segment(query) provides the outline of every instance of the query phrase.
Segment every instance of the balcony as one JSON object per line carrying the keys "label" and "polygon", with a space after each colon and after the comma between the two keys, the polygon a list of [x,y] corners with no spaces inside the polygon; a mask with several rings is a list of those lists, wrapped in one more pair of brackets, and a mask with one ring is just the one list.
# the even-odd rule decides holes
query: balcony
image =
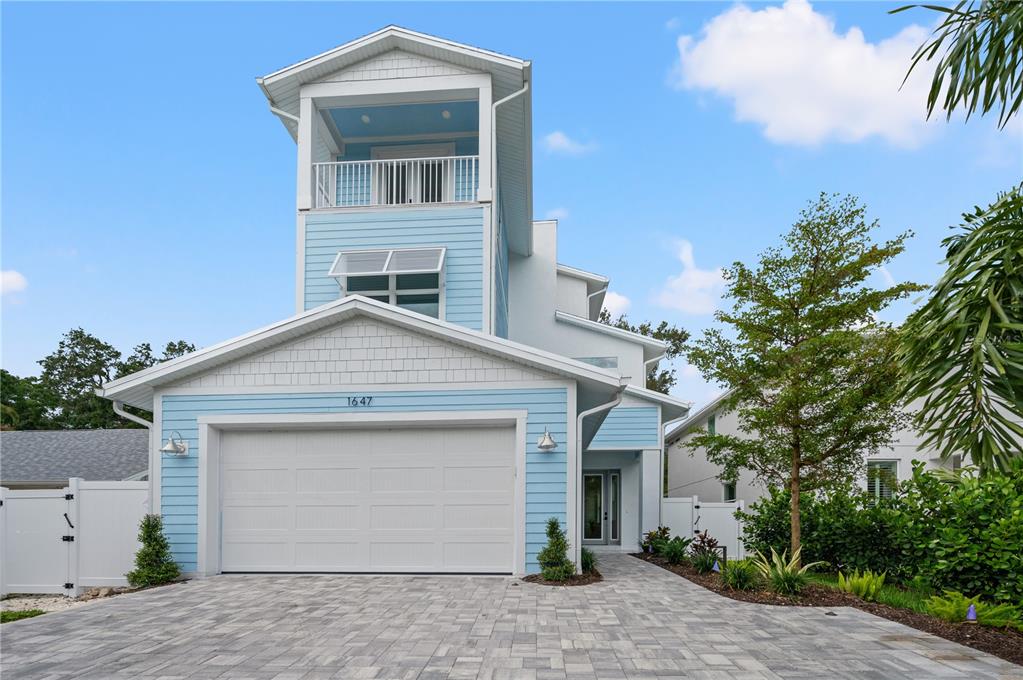
{"label": "balcony", "polygon": [[479,155],[344,161],[313,164],[314,209],[335,208],[471,203],[478,200],[480,181]]}

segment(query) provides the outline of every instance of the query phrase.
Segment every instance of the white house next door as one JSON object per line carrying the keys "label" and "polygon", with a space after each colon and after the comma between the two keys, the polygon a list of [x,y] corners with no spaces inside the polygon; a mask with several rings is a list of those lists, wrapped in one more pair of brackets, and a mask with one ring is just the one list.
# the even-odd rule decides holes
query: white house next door
{"label": "white house next door", "polygon": [[448,426],[401,429],[264,430],[224,431],[221,440],[221,570],[227,572],[286,572],[319,571],[512,573],[515,559],[515,428]]}

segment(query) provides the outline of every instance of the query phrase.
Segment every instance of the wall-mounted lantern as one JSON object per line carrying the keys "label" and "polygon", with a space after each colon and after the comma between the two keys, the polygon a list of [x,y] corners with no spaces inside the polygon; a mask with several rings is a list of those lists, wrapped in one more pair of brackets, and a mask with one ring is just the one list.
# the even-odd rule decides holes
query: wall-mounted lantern
{"label": "wall-mounted lantern", "polygon": [[166,443],[160,450],[163,453],[176,456],[188,456],[188,442],[183,440],[179,432],[173,430]]}
{"label": "wall-mounted lantern", "polygon": [[544,452],[549,452],[554,450],[557,446],[557,444],[554,440],[546,427],[545,426],[545,431],[541,438],[537,441],[537,448]]}

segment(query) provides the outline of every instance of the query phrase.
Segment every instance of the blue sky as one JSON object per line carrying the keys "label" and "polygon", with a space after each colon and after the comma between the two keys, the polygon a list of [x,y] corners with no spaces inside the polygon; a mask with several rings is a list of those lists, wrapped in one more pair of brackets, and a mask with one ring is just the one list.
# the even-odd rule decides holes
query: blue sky
{"label": "blue sky", "polygon": [[[53,350],[62,332],[79,325],[126,351],[138,342],[183,338],[204,346],[293,314],[295,149],[253,79],[391,23],[533,60],[535,215],[560,217],[560,261],[608,275],[631,319],[670,320],[696,332],[710,325],[719,287],[717,268],[752,258],[786,231],[801,207],[821,191],[857,194],[881,223],[880,239],[910,228],[917,234],[888,272],[895,279],[931,283],[940,271],[940,241],[965,209],[988,201],[1023,176],[1023,137],[1018,124],[999,132],[990,118],[925,124],[920,82],[898,91],[905,56],[934,18],[925,12],[887,15],[892,3],[786,4],[503,4],[2,4],[2,169],[3,367],[18,374],[37,373],[36,360]],[[687,372],[675,394],[702,404],[715,390]],[[888,315],[896,321],[909,309],[905,304]]]}

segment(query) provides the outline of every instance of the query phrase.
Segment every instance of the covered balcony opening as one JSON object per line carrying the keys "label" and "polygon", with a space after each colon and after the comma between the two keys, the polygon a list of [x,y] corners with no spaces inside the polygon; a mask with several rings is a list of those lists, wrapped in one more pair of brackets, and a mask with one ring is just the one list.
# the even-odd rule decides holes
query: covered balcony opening
{"label": "covered balcony opening", "polygon": [[324,159],[313,164],[314,209],[473,203],[479,199],[480,169],[479,99],[447,99],[440,101],[425,101],[366,105],[334,106],[320,109],[322,143],[315,157]]}

